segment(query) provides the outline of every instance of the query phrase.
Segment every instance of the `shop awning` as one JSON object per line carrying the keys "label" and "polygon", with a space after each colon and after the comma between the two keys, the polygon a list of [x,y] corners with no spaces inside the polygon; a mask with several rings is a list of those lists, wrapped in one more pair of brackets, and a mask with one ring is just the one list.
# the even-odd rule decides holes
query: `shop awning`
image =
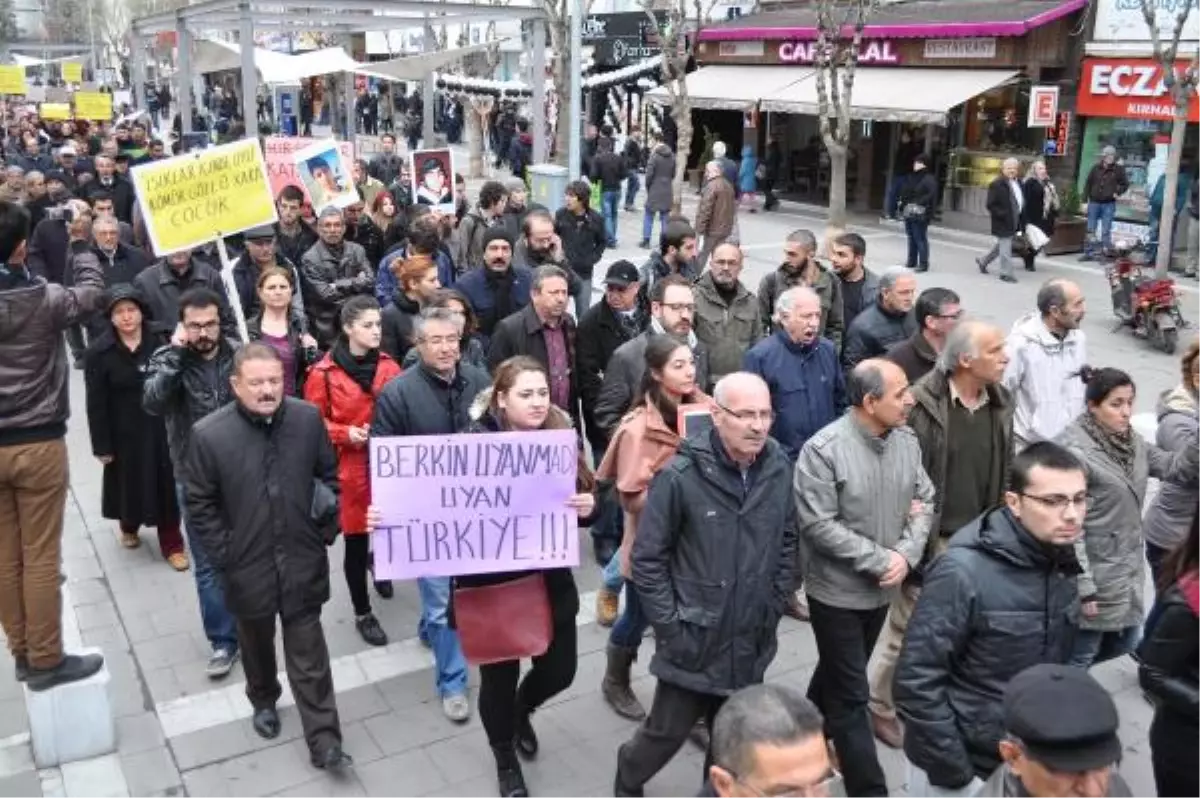
{"label": "shop awning", "polygon": [[[812,74],[811,69],[786,66],[735,66],[713,65],[703,67],[687,75],[686,80],[688,93],[694,108],[747,111],[754,107],[761,99],[782,91],[791,84],[808,79]],[[665,86],[659,86],[645,95],[649,101],[665,105],[670,103],[670,96]]]}
{"label": "shop awning", "polygon": [[[1020,73],[1015,70],[886,68],[858,68],[855,73],[852,94],[851,119],[945,125],[949,110],[980,94],[1005,83]],[[819,107],[815,74],[811,73],[806,78],[760,94],[764,111],[817,115]]]}

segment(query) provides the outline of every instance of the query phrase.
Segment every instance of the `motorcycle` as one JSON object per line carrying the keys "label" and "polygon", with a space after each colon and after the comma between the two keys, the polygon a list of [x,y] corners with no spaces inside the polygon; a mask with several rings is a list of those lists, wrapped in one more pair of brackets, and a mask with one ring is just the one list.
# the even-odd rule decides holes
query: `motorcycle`
{"label": "motorcycle", "polygon": [[1144,275],[1145,245],[1142,241],[1121,241],[1113,242],[1113,257],[1105,269],[1112,293],[1113,312],[1119,321],[1112,331],[1128,326],[1132,328],[1134,335],[1148,340],[1167,354],[1173,354],[1177,348],[1179,330],[1189,325],[1182,315],[1173,279]]}

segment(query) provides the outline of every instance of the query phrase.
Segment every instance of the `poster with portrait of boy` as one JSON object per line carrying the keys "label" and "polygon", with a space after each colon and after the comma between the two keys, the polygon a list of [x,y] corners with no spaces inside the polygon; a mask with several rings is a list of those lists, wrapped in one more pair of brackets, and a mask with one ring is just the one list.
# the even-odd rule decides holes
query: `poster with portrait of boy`
{"label": "poster with portrait of boy", "polygon": [[410,173],[412,177],[412,194],[415,203],[428,206],[433,210],[451,214],[455,212],[455,190],[452,152],[448,149],[417,150],[410,154]]}
{"label": "poster with portrait of boy", "polygon": [[316,142],[293,153],[296,174],[301,180],[311,200],[313,211],[317,215],[328,206],[342,209],[359,201],[359,195],[354,183],[349,162],[344,156],[337,141],[331,138]]}

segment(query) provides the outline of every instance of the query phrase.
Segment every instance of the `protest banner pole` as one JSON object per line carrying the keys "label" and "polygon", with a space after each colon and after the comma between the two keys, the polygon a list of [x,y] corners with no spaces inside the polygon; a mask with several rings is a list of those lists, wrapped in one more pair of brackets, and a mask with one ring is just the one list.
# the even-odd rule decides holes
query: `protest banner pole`
{"label": "protest banner pole", "polygon": [[249,343],[248,327],[233,273],[233,264],[229,257],[223,236],[217,235],[216,246],[222,266],[221,275],[227,293],[230,306],[234,314],[240,337],[244,343]]}

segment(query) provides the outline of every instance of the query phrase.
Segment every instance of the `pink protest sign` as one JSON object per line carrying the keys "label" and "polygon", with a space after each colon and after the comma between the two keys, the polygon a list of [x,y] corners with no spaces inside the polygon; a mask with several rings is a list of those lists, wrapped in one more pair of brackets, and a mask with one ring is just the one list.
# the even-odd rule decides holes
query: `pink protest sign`
{"label": "pink protest sign", "polygon": [[372,504],[380,510],[381,522],[372,539],[376,579],[399,579],[568,567],[579,565],[577,514],[565,504],[576,491],[577,442],[572,430],[374,438],[370,442]]}
{"label": "pink protest sign", "polygon": [[[311,198],[306,183],[297,171],[294,153],[318,142],[315,138],[271,136],[264,139],[264,152],[270,188],[273,197],[277,197],[280,190],[288,184],[295,185],[304,192],[306,202],[311,204]],[[353,145],[348,142],[339,142],[339,149],[346,164],[353,163]]]}

